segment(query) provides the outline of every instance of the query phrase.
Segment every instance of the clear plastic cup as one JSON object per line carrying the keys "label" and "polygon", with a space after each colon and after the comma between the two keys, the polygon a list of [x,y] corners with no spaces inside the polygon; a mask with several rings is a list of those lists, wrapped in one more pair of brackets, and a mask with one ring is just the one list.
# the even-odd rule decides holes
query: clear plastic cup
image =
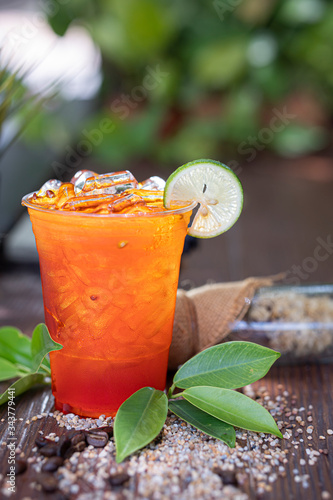
{"label": "clear plastic cup", "polygon": [[52,210],[29,203],[27,194],[21,202],[28,208],[39,254],[46,323],[53,339],[63,345],[63,349],[50,353],[53,392],[56,409],[90,417],[97,417],[102,414],[113,416],[123,401],[140,388],[148,386],[161,390],[165,388],[169,348],[171,343],[180,261],[188,225],[193,205],[174,210],[141,214],[100,214]]}

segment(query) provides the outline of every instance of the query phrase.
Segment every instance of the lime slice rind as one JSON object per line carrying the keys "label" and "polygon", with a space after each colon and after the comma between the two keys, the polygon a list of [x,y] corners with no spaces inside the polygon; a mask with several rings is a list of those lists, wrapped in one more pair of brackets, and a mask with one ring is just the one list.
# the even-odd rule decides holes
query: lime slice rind
{"label": "lime slice rind", "polygon": [[223,164],[213,160],[196,160],[180,167],[170,176],[166,183],[164,194],[164,204],[166,208],[170,208],[173,204],[181,202],[187,203],[195,201],[200,205],[191,225],[188,230],[188,234],[201,238],[208,238],[216,236],[230,229],[239,217],[242,210],[243,202],[243,192],[241,184],[238,178],[230,168]]}

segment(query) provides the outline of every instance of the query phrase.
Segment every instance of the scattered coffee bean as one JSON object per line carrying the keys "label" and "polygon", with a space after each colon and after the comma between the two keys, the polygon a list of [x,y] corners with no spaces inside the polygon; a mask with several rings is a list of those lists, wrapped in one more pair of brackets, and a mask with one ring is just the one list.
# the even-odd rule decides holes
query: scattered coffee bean
{"label": "scattered coffee bean", "polygon": [[56,492],[52,495],[52,500],[69,500],[69,497],[65,495],[58,491]]}
{"label": "scattered coffee bean", "polygon": [[48,439],[41,435],[40,435],[36,438],[35,443],[39,449],[45,446],[51,442],[53,442],[52,441]]}
{"label": "scattered coffee bean", "polygon": [[106,426],[102,427],[99,427],[95,429],[92,430],[95,431],[102,431],[106,432],[109,436],[110,437],[114,436],[113,435],[113,426]]}
{"label": "scattered coffee bean", "polygon": [[82,432],[83,432],[85,431],[74,429],[69,429],[71,430],[67,430],[66,435],[68,439],[71,439],[78,434]]}
{"label": "scattered coffee bean", "polygon": [[86,441],[82,441],[78,442],[74,447],[73,445],[73,452],[81,452],[85,449],[87,445]]}
{"label": "scattered coffee bean", "polygon": [[66,434],[62,436],[61,437],[56,445],[58,445],[57,454],[59,456],[64,457],[68,449],[70,448],[71,444],[71,439],[68,438]]}
{"label": "scattered coffee bean", "polygon": [[129,482],[130,476],[125,472],[119,472],[121,473],[117,473],[110,475],[109,480],[110,484],[115,487],[124,485],[128,480]]}
{"label": "scattered coffee bean", "polygon": [[41,469],[43,473],[44,472],[54,472],[62,465],[63,465],[64,460],[62,457],[58,456],[55,456],[51,457],[43,464]]}
{"label": "scattered coffee bean", "polygon": [[103,431],[91,430],[93,431],[88,432],[86,438],[88,444],[93,446],[96,447],[104,447],[107,443],[109,438],[107,433]]}
{"label": "scattered coffee bean", "polygon": [[50,457],[56,455],[57,455],[58,447],[56,444],[50,443],[39,449],[40,454],[46,457]]}
{"label": "scattered coffee bean", "polygon": [[75,451],[74,447],[70,447],[66,452],[63,458],[65,459],[63,460],[66,460],[70,458],[71,458],[71,457]]}
{"label": "scattered coffee bean", "polygon": [[216,474],[222,479],[223,485],[233,485],[237,487],[238,483],[235,472],[227,470],[224,470],[218,467],[215,467],[212,472]]}
{"label": "scattered coffee bean", "polygon": [[16,457],[15,459],[15,463],[7,467],[7,474],[8,474],[13,471],[12,470],[11,467],[15,466],[15,474],[18,475],[24,472],[27,468],[27,463],[24,459]]}
{"label": "scattered coffee bean", "polygon": [[54,492],[57,490],[58,486],[58,482],[54,475],[44,472],[40,474],[39,475],[37,479],[37,480],[45,492]]}
{"label": "scattered coffee bean", "polygon": [[81,442],[84,442],[86,438],[86,436],[84,432],[78,432],[78,433],[74,435],[71,439],[71,445],[74,446]]}

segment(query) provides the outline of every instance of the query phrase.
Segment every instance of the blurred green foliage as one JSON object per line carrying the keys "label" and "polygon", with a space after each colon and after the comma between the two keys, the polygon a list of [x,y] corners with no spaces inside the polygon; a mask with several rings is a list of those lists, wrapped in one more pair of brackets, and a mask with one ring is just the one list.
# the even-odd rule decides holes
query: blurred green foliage
{"label": "blurred green foliage", "polygon": [[[72,0],[59,4],[59,9],[49,15],[49,23],[57,34],[63,35],[72,24],[86,26],[102,53],[104,81],[100,97],[101,107],[85,127],[92,129],[103,117],[112,120],[116,127],[93,152],[97,157],[107,162],[120,164],[136,157],[153,159],[162,162],[181,163],[199,157],[236,157],[243,154],[240,143],[251,145],[255,138],[261,149],[269,148],[286,155],[298,155],[324,148],[333,105],[333,68],[331,61],[333,42],[333,3],[328,0],[221,0],[187,2],[176,0]],[[275,109],[283,111],[284,107],[294,117],[266,142],[260,142],[260,131],[270,126]]]}
{"label": "blurred green foliage", "polygon": [[[46,97],[39,94],[31,94],[25,85],[24,80],[31,70],[31,68],[24,69],[22,65],[12,72],[9,68],[9,65],[1,60],[1,50],[0,53],[0,138],[2,134],[4,123],[10,121],[15,122],[15,126],[6,141],[3,141],[0,146],[0,160],[7,151],[15,142],[39,114],[43,108],[56,94],[55,89],[50,86],[51,93]],[[46,118],[46,116],[41,118],[43,122]]]}

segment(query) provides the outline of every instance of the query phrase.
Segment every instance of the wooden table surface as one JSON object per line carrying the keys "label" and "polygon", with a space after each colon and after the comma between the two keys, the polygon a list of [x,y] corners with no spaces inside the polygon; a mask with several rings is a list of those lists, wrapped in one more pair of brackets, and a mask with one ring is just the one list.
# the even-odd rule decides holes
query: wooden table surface
{"label": "wooden table surface", "polygon": [[[333,381],[333,371],[330,365],[311,364],[311,365],[273,367],[266,377],[255,385],[264,384],[271,396],[278,394],[278,386],[282,385],[283,390],[296,397],[296,406],[306,410],[312,406],[313,428],[312,438],[310,442],[304,428],[304,443],[300,444],[297,449],[293,445],[289,450],[288,463],[284,465],[286,469],[286,477],[279,477],[272,485],[272,491],[259,496],[251,483],[251,473],[241,489],[248,494],[248,498],[252,500],[259,498],[265,500],[315,500],[328,497],[322,496],[323,492],[333,494],[333,436],[327,435],[327,429],[333,429],[333,397],[332,393]],[[52,411],[53,407],[53,397],[49,388],[37,388],[17,398],[15,435],[17,439],[16,444],[27,457],[37,454],[31,451],[35,444],[35,440],[41,430],[46,435],[53,432],[60,436],[64,430],[59,428],[54,418],[50,417],[43,418],[26,424],[26,420],[41,413]],[[16,493],[9,498],[15,499],[32,498],[37,500],[45,498],[46,494],[31,487],[31,483],[36,482],[36,474],[30,466],[27,471],[16,478]],[[1,443],[8,443],[7,405],[3,405],[0,412],[1,428]],[[8,466],[8,449],[0,444],[0,470],[4,473]],[[309,449],[309,442],[312,450],[322,450],[315,465],[309,465],[306,449]],[[306,488],[301,482],[296,482],[295,477],[308,475]],[[58,493],[48,493],[47,498],[58,500]],[[283,440],[281,445],[282,451],[289,447],[289,441]],[[325,436],[325,440],[321,440],[318,436]],[[304,466],[299,462],[305,460]],[[69,498],[75,498],[74,494]]]}
{"label": "wooden table surface", "polygon": [[[318,237],[327,240],[332,233],[333,168],[331,163],[322,164],[313,159],[314,169],[310,169],[308,164],[302,165],[298,162],[283,163],[279,169],[265,163],[253,169],[243,169],[240,176],[245,188],[246,200],[243,217],[235,227],[223,237],[208,241],[200,241],[198,247],[183,259],[180,281],[182,287],[198,286],[207,282],[242,279],[251,275],[265,275],[283,271],[293,272],[293,266],[298,266],[307,277],[301,279],[301,283],[320,282],[333,282],[332,256],[321,262],[310,272],[304,271],[307,257],[313,257]],[[327,434],[327,429],[333,429],[333,372],[331,364],[311,364],[309,365],[275,366],[260,383],[265,385],[270,394],[277,394],[279,384],[296,398],[297,406],[307,409],[312,405],[313,422],[312,449],[323,451],[314,465],[300,465],[300,459],[306,459],[306,450],[310,441],[304,436],[304,442],[297,449],[291,448],[285,477],[280,477],[272,485],[272,491],[259,497],[269,500],[298,499],[312,500],[333,498],[333,437]],[[30,335],[34,326],[43,319],[42,298],[38,272],[34,266],[13,266],[3,264],[0,274],[0,326],[12,324]],[[26,426],[25,421],[34,415],[52,410],[53,399],[49,388],[35,390],[16,399],[16,426],[17,446],[29,457],[38,431],[42,430],[46,433],[55,431],[60,432],[52,418],[44,418]],[[45,493],[30,490],[29,484],[33,478],[29,467],[27,472],[17,477],[17,492],[11,498],[45,498]],[[7,405],[3,405],[0,410],[2,444],[8,442]],[[0,444],[0,470],[3,475],[6,470],[8,449]],[[309,474],[307,488],[295,481],[295,469],[302,474]],[[242,486],[250,499],[258,498],[249,481]],[[55,499],[58,495],[50,493],[46,498]],[[288,446],[285,439],[281,447]],[[326,436],[324,441],[318,436]]]}

